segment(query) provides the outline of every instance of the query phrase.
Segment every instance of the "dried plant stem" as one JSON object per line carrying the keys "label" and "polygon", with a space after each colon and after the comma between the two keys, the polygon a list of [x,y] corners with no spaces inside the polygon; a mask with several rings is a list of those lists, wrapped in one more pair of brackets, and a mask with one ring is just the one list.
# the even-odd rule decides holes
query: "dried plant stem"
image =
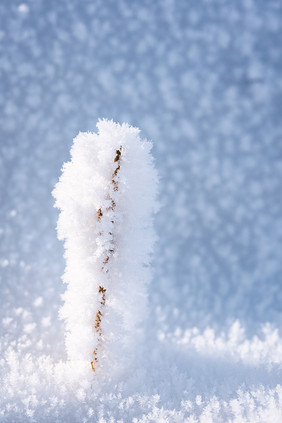
{"label": "dried plant stem", "polygon": [[[102,334],[101,321],[103,314],[103,310],[105,306],[106,302],[106,289],[100,285],[98,290],[98,294],[100,297],[100,305],[95,318],[95,323],[94,328],[98,335],[98,343],[96,347],[93,352],[93,359],[91,363],[92,370],[95,371],[97,367],[98,363],[98,350],[102,348]],[[116,151],[116,155],[114,159],[114,163],[117,163],[117,166],[113,173],[111,182],[113,187],[113,191],[118,191],[118,174],[120,167],[121,154],[122,146],[120,149]],[[114,248],[110,248],[112,249],[107,250],[105,254],[106,255],[103,261],[103,264],[101,268],[101,272],[108,273],[109,272],[108,265],[110,258],[114,252]],[[111,197],[109,193],[106,198],[106,199],[111,201],[111,205],[105,211],[114,211],[116,205],[115,201]],[[97,212],[97,219],[99,223],[103,217],[103,212],[101,208]],[[108,232],[111,237],[113,240],[113,232]],[[114,220],[111,220],[111,223],[114,224]]]}

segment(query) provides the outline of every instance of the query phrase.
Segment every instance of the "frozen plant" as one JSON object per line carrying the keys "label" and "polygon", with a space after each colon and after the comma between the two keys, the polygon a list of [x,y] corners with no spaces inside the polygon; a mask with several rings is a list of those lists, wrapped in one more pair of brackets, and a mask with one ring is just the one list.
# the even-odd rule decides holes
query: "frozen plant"
{"label": "frozen plant", "polygon": [[157,209],[156,196],[158,179],[151,153],[151,143],[139,137],[140,130],[125,123],[121,125],[107,120],[100,120],[97,125],[98,133],[81,133],[75,138],[71,151],[71,161],[63,165],[62,174],[53,192],[56,201],[55,206],[60,209],[57,230],[59,239],[64,240],[66,267],[63,279],[67,286],[60,315],[66,322],[66,347],[69,360],[86,361],[95,373],[103,369],[103,373],[118,371],[129,363],[135,349],[142,341],[142,324],[147,314],[147,288],[151,279],[150,260],[155,240],[153,225],[153,215]]}

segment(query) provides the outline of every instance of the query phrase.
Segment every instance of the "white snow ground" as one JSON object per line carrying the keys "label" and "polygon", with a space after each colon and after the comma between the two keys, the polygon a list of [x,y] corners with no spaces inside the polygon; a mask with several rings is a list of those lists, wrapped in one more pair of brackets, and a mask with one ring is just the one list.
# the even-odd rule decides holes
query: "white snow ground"
{"label": "white snow ground", "polygon": [[[97,0],[30,0],[23,2],[13,0],[0,2],[0,93],[0,205],[0,323],[0,420],[4,422],[164,422],[282,422],[281,363],[282,359],[281,310],[282,181],[281,117],[282,95],[282,3],[278,0],[240,0],[236,1],[210,0],[103,1]],[[154,140],[154,153],[161,178],[160,198],[163,206],[156,221],[159,238],[154,261],[155,275],[149,297],[151,309],[147,324],[147,344],[141,346],[134,365],[118,380],[94,381],[92,372],[82,381],[77,366],[66,363],[63,323],[57,317],[64,287],[60,279],[64,268],[63,247],[56,237],[57,212],[53,207],[51,192],[58,179],[62,162],[69,160],[69,149],[78,131],[94,130],[99,116],[128,122],[143,129],[142,135]]]}

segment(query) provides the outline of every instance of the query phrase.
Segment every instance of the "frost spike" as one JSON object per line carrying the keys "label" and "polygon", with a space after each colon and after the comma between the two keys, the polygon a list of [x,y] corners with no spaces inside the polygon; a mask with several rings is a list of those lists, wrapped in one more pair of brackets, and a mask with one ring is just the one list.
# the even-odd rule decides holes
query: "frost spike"
{"label": "frost spike", "polygon": [[111,375],[127,367],[142,339],[143,333],[142,326],[147,315],[147,288],[151,278],[150,262],[155,238],[153,227],[153,214],[157,209],[156,199],[157,175],[151,154],[151,143],[140,139],[139,130],[126,124],[117,124],[112,121],[100,120],[97,125],[98,133],[78,133],[71,150],[71,161],[64,164],[61,177],[53,192],[56,201],[55,206],[60,209],[57,228],[58,238],[64,240],[66,264],[63,280],[67,285],[64,297],[64,304],[60,311],[60,317],[65,320],[66,330],[66,347],[69,360],[88,363],[88,370],[95,369],[95,375],[99,373]]}

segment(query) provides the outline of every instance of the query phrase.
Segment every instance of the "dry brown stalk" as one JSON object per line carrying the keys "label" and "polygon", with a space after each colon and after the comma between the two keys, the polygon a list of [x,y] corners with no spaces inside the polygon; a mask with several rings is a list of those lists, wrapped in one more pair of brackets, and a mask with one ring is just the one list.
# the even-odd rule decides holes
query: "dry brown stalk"
{"label": "dry brown stalk", "polygon": [[[91,361],[91,366],[93,371],[97,370],[95,367],[98,363],[98,355],[97,357],[98,348],[101,342],[102,333],[101,324],[101,319],[103,315],[102,311],[100,311],[104,308],[106,301],[106,290],[103,286],[99,286],[98,294],[101,296],[100,307],[97,312],[96,315],[94,328],[98,335],[98,345],[93,352],[93,361]],[[120,149],[116,151],[116,155],[113,162],[118,164],[112,175],[112,183],[114,191],[118,191],[118,183],[117,176],[120,169],[120,163],[122,146]],[[107,251],[106,256],[103,262],[103,266],[101,268],[102,272],[108,273],[110,271],[106,267],[109,261],[110,257],[114,252],[113,247]],[[115,209],[116,205],[115,201],[108,194],[106,198],[111,200],[111,206],[106,209],[107,211]],[[97,212],[97,220],[100,221],[103,216],[103,213],[101,207]],[[110,223],[114,223],[113,219]],[[112,232],[108,233],[112,236]]]}

